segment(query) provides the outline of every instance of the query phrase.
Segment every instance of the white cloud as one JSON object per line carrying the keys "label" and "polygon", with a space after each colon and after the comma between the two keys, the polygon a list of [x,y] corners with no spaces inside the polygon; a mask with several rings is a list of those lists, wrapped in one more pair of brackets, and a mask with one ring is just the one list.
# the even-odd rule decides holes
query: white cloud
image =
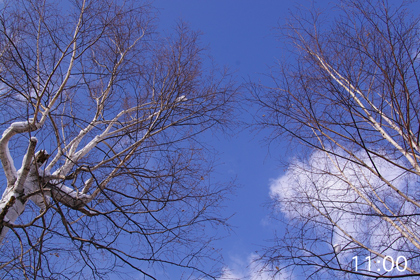
{"label": "white cloud", "polygon": [[[416,196],[415,192],[417,180],[403,169],[398,167],[379,156],[369,155],[363,150],[355,153],[355,157],[359,158],[366,166],[354,163],[340,157],[329,157],[325,152],[315,151],[307,161],[294,160],[284,175],[270,182],[270,196],[278,202],[278,209],[290,220],[309,221],[314,224],[323,225],[316,228],[321,232],[327,232],[329,224],[333,229],[330,252],[334,252],[333,244],[339,244],[341,248],[340,257],[354,256],[349,245],[351,239],[344,232],[361,241],[367,246],[385,254],[395,254],[403,248],[407,250],[413,247],[403,239],[398,240],[398,236],[402,235],[390,219],[386,220],[378,215],[378,210],[387,215],[392,215],[391,211],[400,215],[418,213],[419,209],[400,195],[398,191],[412,197]],[[410,217],[410,222],[405,223],[408,228],[403,230],[418,232],[420,219],[416,217]],[[369,169],[378,170],[383,179],[372,173]],[[404,162],[400,159],[392,161],[403,167]],[[335,222],[334,227],[329,219]],[[387,156],[383,151],[382,156]]]}
{"label": "white cloud", "polygon": [[243,276],[244,275],[233,272],[230,268],[226,267],[223,269],[223,273],[220,279],[218,280],[236,280],[243,279]]}
{"label": "white cloud", "polygon": [[259,256],[255,254],[252,254],[244,259],[236,257],[232,259],[230,266],[223,269],[223,275],[217,280],[274,280],[293,279],[289,273],[285,271],[281,275],[277,274],[274,278],[270,272],[264,269],[264,267],[259,263],[255,261]]}

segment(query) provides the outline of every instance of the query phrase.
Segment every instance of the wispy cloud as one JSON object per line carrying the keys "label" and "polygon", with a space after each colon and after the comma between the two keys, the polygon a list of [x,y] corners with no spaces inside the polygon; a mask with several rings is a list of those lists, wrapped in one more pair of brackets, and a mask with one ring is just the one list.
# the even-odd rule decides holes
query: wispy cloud
{"label": "wispy cloud", "polygon": [[255,254],[251,254],[244,258],[237,257],[231,258],[231,264],[223,269],[223,275],[217,280],[275,280],[292,279],[291,274],[284,271],[282,275],[278,274],[273,277],[272,272],[265,270],[263,266],[258,262],[256,261],[259,256]]}
{"label": "wispy cloud", "polygon": [[[270,197],[278,202],[278,209],[290,220],[301,220],[317,225],[316,230],[324,232],[331,228],[322,225],[331,224],[333,234],[329,250],[333,252],[333,244],[339,244],[342,248],[339,257],[354,256],[350,246],[353,242],[349,236],[359,240],[367,246],[385,254],[395,254],[403,248],[409,251],[409,246],[403,244],[403,238],[400,243],[397,237],[401,235],[397,226],[392,226],[392,222],[383,218],[380,213],[392,216],[394,212],[400,215],[411,215],[418,211],[412,203],[408,203],[401,193],[410,197],[416,197],[414,184],[418,181],[403,168],[405,163],[399,160],[388,161],[384,159],[391,157],[384,152],[377,151],[377,155],[368,155],[362,150],[354,153],[354,158],[358,158],[363,164],[352,162],[342,157],[329,157],[325,152],[317,151],[306,161],[294,160],[284,175],[270,182]],[[419,224],[420,218],[412,217],[408,227],[415,232],[419,229],[414,225]],[[375,175],[371,170],[378,170],[381,176]]]}

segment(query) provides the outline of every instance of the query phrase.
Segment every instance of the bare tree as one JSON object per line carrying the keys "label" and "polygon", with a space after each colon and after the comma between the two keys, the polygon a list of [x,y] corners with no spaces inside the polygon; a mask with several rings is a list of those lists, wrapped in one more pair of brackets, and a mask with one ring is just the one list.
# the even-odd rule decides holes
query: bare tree
{"label": "bare tree", "polygon": [[283,62],[272,73],[274,86],[252,86],[254,99],[259,105],[258,123],[262,129],[271,129],[270,141],[289,136],[299,156],[293,159],[284,175],[270,184],[275,216],[284,227],[275,239],[275,243],[262,253],[260,261],[276,276],[284,271],[311,279],[403,278],[420,275],[420,200],[419,195],[420,157],[420,69],[420,19],[416,10],[418,3],[404,2],[393,3],[385,0],[350,0],[340,2],[329,16],[315,10],[296,12],[282,31],[292,47],[291,60]]}
{"label": "bare tree", "polygon": [[225,127],[231,117],[232,103],[236,90],[228,74],[203,66],[204,53],[198,42],[198,35],[180,22],[170,37],[162,37],[154,31],[154,12],[151,7],[126,0],[89,1],[8,0],[0,2],[0,65],[1,125],[0,156],[4,174],[1,179],[3,195],[0,204],[0,278],[6,279],[103,279],[107,273],[132,272],[121,277],[163,278],[167,267],[178,267],[186,278],[190,275],[212,278],[212,266],[217,264],[217,251],[211,245],[210,227],[224,225],[226,220],[219,216],[218,206],[231,187],[230,183],[211,185],[209,178],[213,164],[210,150],[201,144],[200,134],[210,128]]}

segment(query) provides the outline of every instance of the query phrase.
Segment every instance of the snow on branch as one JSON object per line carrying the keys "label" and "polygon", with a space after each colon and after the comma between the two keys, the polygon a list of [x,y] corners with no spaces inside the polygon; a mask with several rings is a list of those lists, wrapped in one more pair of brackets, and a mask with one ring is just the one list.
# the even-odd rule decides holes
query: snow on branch
{"label": "snow on branch", "polygon": [[23,190],[23,185],[26,180],[28,174],[30,170],[31,165],[30,167],[32,157],[34,154],[35,148],[37,143],[37,139],[35,137],[31,137],[27,151],[23,159],[22,164],[22,169],[21,167],[20,172],[15,188],[16,192],[22,192]]}
{"label": "snow on branch", "polygon": [[19,133],[28,132],[36,130],[38,126],[32,118],[27,121],[21,122],[15,122],[10,125],[8,129],[3,132],[2,137],[0,141],[0,159],[9,185],[10,184],[14,184],[17,178],[16,166],[14,166],[14,162],[10,154],[8,145],[11,138],[15,135]]}

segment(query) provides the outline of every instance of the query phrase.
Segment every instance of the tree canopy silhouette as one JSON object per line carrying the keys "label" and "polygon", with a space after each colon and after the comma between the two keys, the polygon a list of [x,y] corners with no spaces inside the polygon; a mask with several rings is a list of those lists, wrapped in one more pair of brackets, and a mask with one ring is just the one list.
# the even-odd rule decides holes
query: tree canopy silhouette
{"label": "tree canopy silhouette", "polygon": [[274,86],[253,85],[254,100],[260,105],[261,117],[256,120],[261,128],[272,130],[270,141],[286,137],[291,140],[299,155],[291,161],[285,174],[271,185],[275,217],[284,223],[286,234],[276,237],[273,246],[266,248],[260,259],[274,275],[286,270],[288,275],[300,274],[309,279],[323,279],[335,277],[341,279],[411,277],[420,273],[420,243],[419,226],[420,202],[418,196],[420,168],[420,124],[419,17],[413,8],[415,4],[405,1],[397,3],[384,0],[347,0],[338,2],[329,16],[314,9],[307,11],[301,10],[292,15],[287,25],[281,28],[283,36],[291,45],[290,60],[282,61],[272,73]]}
{"label": "tree canopy silhouette", "polygon": [[0,70],[1,120],[0,158],[4,173],[1,178],[3,195],[0,204],[0,274],[2,278],[51,279],[101,279],[110,272],[136,271],[151,279],[168,266],[179,267],[186,278],[190,274],[213,278],[212,265],[217,264],[217,251],[210,245],[213,238],[206,228],[225,224],[226,220],[218,212],[219,204],[231,187],[231,183],[213,184],[209,179],[213,166],[210,150],[203,146],[198,135],[211,128],[222,128],[229,124],[236,88],[228,73],[205,66],[206,53],[199,43],[199,34],[190,30],[185,24],[179,23],[171,35],[164,37],[156,32],[154,10],[149,5],[127,0],[110,0],[100,1],[80,0],[70,1],[7,0],[0,2]]}

